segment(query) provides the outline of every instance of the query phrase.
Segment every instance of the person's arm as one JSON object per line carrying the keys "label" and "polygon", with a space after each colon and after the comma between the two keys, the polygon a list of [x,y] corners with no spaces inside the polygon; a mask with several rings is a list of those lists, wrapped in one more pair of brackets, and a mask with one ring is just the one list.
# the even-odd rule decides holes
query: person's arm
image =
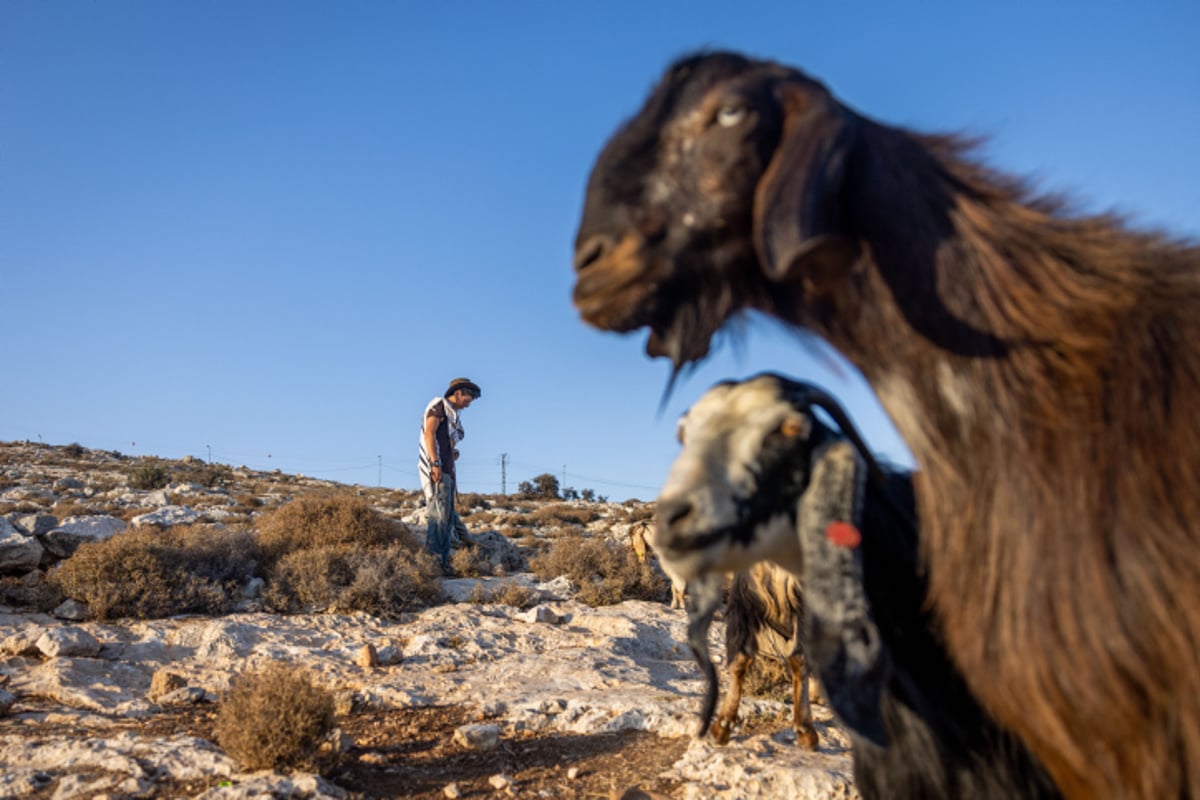
{"label": "person's arm", "polygon": [[430,475],[432,482],[437,483],[441,480],[441,471],[435,434],[439,421],[438,417],[433,413],[426,415],[423,433],[426,452],[431,460],[431,468]]}

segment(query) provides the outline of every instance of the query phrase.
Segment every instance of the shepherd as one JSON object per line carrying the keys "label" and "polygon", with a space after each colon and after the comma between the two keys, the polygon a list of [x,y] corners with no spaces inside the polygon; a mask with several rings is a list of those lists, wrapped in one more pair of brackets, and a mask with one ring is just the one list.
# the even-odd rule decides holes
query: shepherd
{"label": "shepherd", "polygon": [[480,387],[466,377],[452,380],[443,395],[430,400],[424,411],[419,442],[419,470],[428,512],[426,548],[439,558],[443,571],[449,571],[449,559],[452,540],[465,538],[467,531],[455,508],[456,490],[455,462],[459,456],[458,443],[466,436],[461,421],[461,412],[482,395]]}

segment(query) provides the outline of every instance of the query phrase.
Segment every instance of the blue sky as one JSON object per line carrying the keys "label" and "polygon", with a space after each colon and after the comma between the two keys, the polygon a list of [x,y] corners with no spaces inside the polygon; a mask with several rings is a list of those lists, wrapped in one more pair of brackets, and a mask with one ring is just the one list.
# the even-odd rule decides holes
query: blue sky
{"label": "blue sky", "polygon": [[591,160],[620,121],[635,111],[663,66],[698,47],[728,47],[799,66],[825,81],[843,101],[877,119],[918,129],[986,134],[988,163],[1073,195],[1086,210],[1119,210],[1141,224],[1200,235],[1200,6],[1192,3],[753,2],[221,2],[0,0],[0,292],[6,381],[0,396],[0,440],[39,440],[146,455],[199,457],[368,485],[416,488],[416,432],[421,410],[455,376],[481,383],[485,396],[466,413],[460,489],[497,493],[506,453],[508,490],[544,471],[613,499],[653,498],[676,451],[675,420],[712,382],[771,369],[818,382],[840,396],[878,450],[904,463],[908,454],[861,378],[834,354],[758,318],[679,384],[660,414],[668,366],[642,355],[643,335],[617,336],[584,327],[571,306],[571,248]]}

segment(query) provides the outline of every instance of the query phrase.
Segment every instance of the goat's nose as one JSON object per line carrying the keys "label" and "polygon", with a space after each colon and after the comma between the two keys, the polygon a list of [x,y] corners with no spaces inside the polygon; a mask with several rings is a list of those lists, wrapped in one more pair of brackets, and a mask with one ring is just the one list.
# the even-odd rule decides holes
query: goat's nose
{"label": "goat's nose", "polygon": [[576,248],[574,260],[574,267],[577,272],[581,272],[602,258],[613,247],[613,238],[605,234],[594,234],[581,241]]}
{"label": "goat's nose", "polygon": [[692,513],[694,506],[688,497],[679,497],[667,500],[659,499],[657,506],[656,513],[658,517],[660,528],[665,531],[670,531],[685,523],[687,519]]}

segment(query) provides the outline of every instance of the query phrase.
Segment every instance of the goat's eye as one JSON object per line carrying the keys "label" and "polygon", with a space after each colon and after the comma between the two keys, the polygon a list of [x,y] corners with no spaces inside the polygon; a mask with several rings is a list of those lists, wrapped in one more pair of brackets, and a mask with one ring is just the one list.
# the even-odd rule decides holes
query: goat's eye
{"label": "goat's eye", "polygon": [[744,106],[730,105],[723,106],[717,111],[716,118],[716,122],[723,127],[732,127],[738,125],[745,118],[747,111]]}
{"label": "goat's eye", "polygon": [[799,438],[806,434],[806,426],[800,419],[788,418],[781,423],[778,429],[779,433],[785,437],[791,439]]}

